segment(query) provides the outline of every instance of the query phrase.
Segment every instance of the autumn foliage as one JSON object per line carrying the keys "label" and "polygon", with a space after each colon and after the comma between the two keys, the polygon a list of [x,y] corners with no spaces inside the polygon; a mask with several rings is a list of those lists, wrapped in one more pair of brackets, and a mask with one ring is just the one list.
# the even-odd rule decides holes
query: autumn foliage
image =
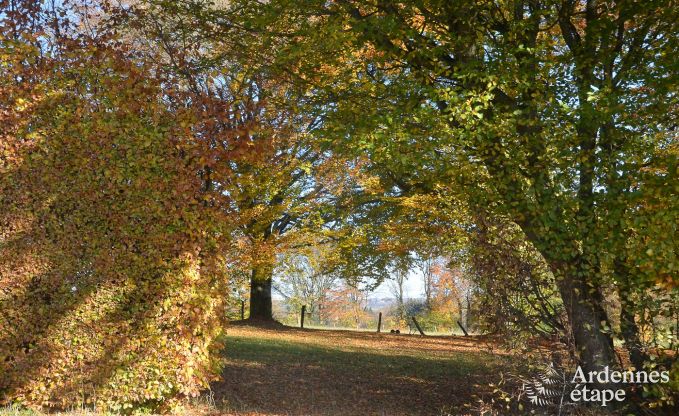
{"label": "autumn foliage", "polygon": [[201,137],[200,112],[173,110],[165,101],[173,99],[162,88],[162,73],[150,64],[132,60],[132,53],[114,39],[51,38],[30,25],[39,19],[39,11],[28,6],[7,17],[0,29],[0,401],[29,405],[63,407],[78,403],[111,409],[172,407],[176,399],[197,394],[216,373],[220,364],[211,352],[220,347],[216,339],[222,328],[225,279],[230,245],[224,238],[231,223],[219,196],[210,196],[201,175],[206,149]]}
{"label": "autumn foliage", "polygon": [[[651,393],[660,403],[673,404],[679,378],[677,335],[678,298],[677,221],[677,9],[672,2],[540,1],[489,2],[227,1],[0,0],[0,404],[62,408],[81,404],[112,411],[167,410],[206,387],[217,374],[228,293],[242,293],[246,279],[250,287],[250,317],[271,321],[273,276],[295,250],[307,256],[326,250],[322,262],[289,269],[308,283],[310,277],[333,277],[304,292],[319,306],[335,279],[343,283],[328,311],[314,310],[354,324],[367,314],[364,288],[372,288],[391,275],[390,266],[416,260],[447,258],[456,269],[424,267],[426,310],[448,325],[482,314],[478,328],[515,337],[526,332],[563,340],[586,372],[623,364],[615,347],[620,343],[636,368],[672,368],[672,383]],[[404,319],[403,280],[399,291],[399,319]]]}

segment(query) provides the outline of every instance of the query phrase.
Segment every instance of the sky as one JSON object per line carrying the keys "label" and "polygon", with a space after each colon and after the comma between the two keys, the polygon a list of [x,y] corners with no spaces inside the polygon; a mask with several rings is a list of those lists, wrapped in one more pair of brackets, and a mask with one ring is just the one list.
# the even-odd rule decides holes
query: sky
{"label": "sky", "polygon": [[[420,298],[424,296],[424,285],[422,282],[422,275],[415,270],[411,270],[406,278],[403,292],[403,296],[407,299],[414,298]],[[386,280],[379,285],[375,291],[369,294],[367,298],[373,299],[377,298],[394,297],[389,290],[389,280]]]}
{"label": "sky", "polygon": [[[424,289],[421,274],[416,271],[411,270],[406,279],[404,287],[404,298],[416,298],[423,297]],[[388,286],[388,280],[385,280],[376,290],[369,295],[369,298],[374,298],[393,297]]]}
{"label": "sky", "polygon": [[[406,299],[411,298],[420,298],[424,296],[424,288],[421,276],[417,271],[410,270],[404,285],[404,296]],[[389,280],[386,280],[378,286],[376,290],[370,293],[368,297],[370,299],[378,299],[388,297],[393,297],[389,289]],[[274,290],[271,295],[275,299],[282,299],[282,296]]]}

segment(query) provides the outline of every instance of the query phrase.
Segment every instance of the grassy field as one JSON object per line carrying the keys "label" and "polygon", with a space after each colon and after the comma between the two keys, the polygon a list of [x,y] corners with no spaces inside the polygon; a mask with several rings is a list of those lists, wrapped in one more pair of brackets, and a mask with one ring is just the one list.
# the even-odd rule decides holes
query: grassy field
{"label": "grassy field", "polygon": [[[500,380],[500,373],[511,370],[516,358],[479,337],[424,337],[403,334],[398,335],[363,332],[288,328],[268,328],[234,325],[228,329],[225,367],[222,380],[212,384],[211,389],[185,410],[184,414],[203,415],[457,415],[471,414],[464,404],[474,404],[475,396],[488,397],[492,390],[489,384]],[[0,410],[2,416],[29,416],[37,413],[8,409]],[[93,415],[92,411],[76,410],[68,415]]]}
{"label": "grassy field", "polygon": [[498,382],[501,372],[511,369],[512,357],[480,338],[448,337],[427,337],[360,332],[286,328],[285,330],[255,328],[246,326],[234,326],[229,329],[226,354],[227,362],[222,381],[212,385],[213,408],[228,414],[247,415],[261,414],[270,415],[390,415],[445,414],[460,415],[466,412],[465,403],[473,403],[473,395],[483,396],[490,393],[489,383]]}

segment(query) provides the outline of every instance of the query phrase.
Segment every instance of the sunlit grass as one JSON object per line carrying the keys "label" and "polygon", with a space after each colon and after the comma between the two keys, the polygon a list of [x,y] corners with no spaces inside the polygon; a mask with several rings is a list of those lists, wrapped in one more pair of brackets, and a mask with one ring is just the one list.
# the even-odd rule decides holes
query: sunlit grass
{"label": "sunlit grass", "polygon": [[[15,405],[9,405],[11,406],[0,407],[0,416],[45,416],[49,414],[40,412],[30,409],[23,408]],[[61,412],[52,412],[48,415],[79,416],[107,416],[111,413],[104,413],[82,407],[73,407],[72,409]]]}
{"label": "sunlit grass", "polygon": [[463,414],[465,404],[473,400],[472,395],[489,391],[488,383],[499,381],[500,373],[513,370],[515,357],[492,342],[476,337],[440,337],[384,333],[378,334],[373,331],[350,331],[285,328],[271,329],[236,326],[228,329],[225,354],[226,366],[222,381],[214,385],[217,409],[228,414],[315,414],[332,415],[391,414],[398,415],[437,414],[443,409],[455,409],[456,414]]}
{"label": "sunlit grass", "polygon": [[[196,416],[234,414],[240,415],[315,414],[331,415],[388,414],[393,415],[437,414],[443,409],[450,409],[449,413],[461,412],[473,394],[486,390],[488,382],[495,382],[500,373],[513,368],[512,355],[495,344],[476,337],[441,337],[383,333],[378,334],[373,331],[300,329],[280,327],[275,329],[243,326],[229,327],[224,339],[226,347],[224,351],[225,367],[222,377],[198,398],[191,400],[179,414]],[[41,416],[45,414],[16,407],[0,408],[0,416]],[[70,411],[59,413],[65,416],[97,416],[105,414],[74,405]]]}

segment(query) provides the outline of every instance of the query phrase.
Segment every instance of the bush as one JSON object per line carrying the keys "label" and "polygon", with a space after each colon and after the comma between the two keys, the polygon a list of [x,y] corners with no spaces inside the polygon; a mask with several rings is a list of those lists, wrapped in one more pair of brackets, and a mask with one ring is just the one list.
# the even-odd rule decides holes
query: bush
{"label": "bush", "polygon": [[0,30],[0,231],[0,403],[14,403],[35,407],[88,403],[103,409],[118,411],[167,408],[176,405],[183,397],[195,395],[219,372],[219,362],[211,352],[221,347],[216,340],[222,328],[226,260],[222,237],[229,235],[223,211],[207,201],[199,175],[198,140],[191,136],[192,115],[172,112],[162,104],[159,82],[148,68],[131,62],[123,52],[90,44],[78,45],[56,57],[40,57],[29,41],[23,42],[3,36]]}

